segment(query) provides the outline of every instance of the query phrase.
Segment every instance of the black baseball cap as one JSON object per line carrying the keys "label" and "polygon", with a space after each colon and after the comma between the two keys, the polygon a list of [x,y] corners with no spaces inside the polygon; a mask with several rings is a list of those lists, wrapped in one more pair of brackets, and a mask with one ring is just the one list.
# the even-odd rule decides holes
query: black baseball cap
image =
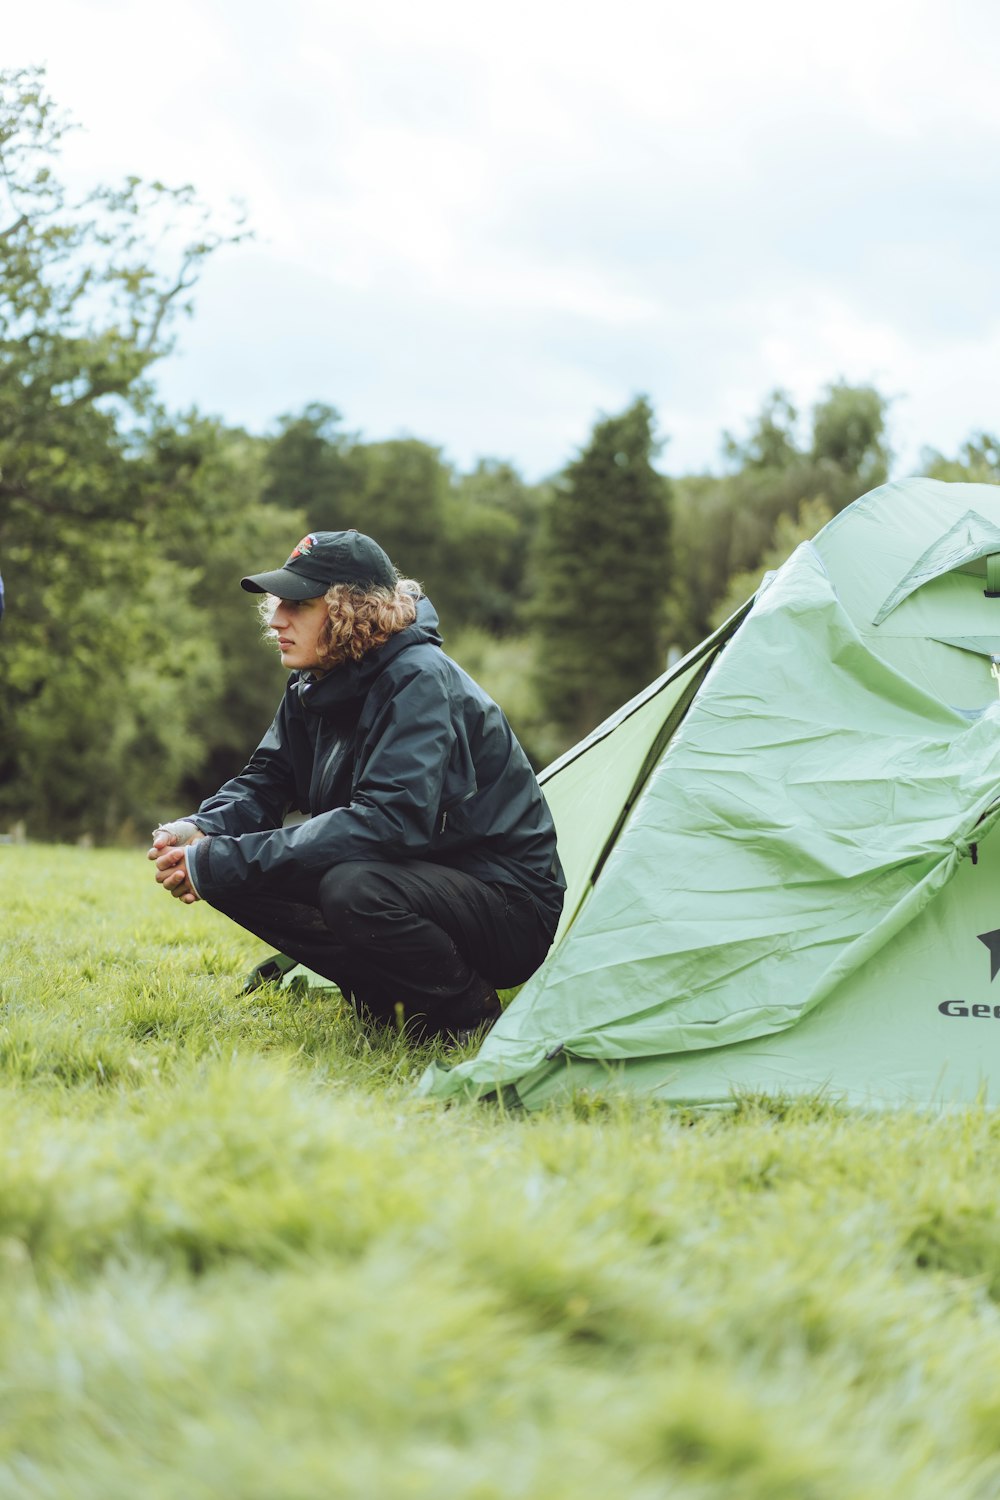
{"label": "black baseball cap", "polygon": [[307,534],[296,546],[282,568],[241,578],[241,587],[248,592],[272,594],[281,598],[300,601],[321,596],[332,584],[347,583],[362,587],[379,586],[394,588],[399,576],[384,550],[370,537],[353,529],[346,531],[323,531]]}

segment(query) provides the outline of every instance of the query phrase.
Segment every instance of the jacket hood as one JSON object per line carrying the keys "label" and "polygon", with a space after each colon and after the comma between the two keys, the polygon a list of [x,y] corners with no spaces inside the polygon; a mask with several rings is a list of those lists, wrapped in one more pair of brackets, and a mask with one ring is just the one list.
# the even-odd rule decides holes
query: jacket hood
{"label": "jacket hood", "polygon": [[303,707],[310,711],[323,714],[352,701],[363,699],[386,664],[402,652],[416,645],[433,645],[441,648],[443,642],[439,630],[439,618],[430,600],[423,596],[418,599],[416,620],[412,625],[391,637],[385,645],[366,654],[361,660],[342,663],[320,678],[300,673],[294,683]]}

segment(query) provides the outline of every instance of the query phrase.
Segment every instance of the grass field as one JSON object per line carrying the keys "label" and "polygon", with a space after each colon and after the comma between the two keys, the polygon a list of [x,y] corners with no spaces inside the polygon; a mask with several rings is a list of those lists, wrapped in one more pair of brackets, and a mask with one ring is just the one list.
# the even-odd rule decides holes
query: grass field
{"label": "grass field", "polygon": [[266,990],[241,999],[239,978],[262,949],[204,905],[183,909],[155,887],[142,853],[0,847],[0,1496],[117,1500],[351,1497],[355,1500],[577,1500],[615,1496],[693,1500],[970,1500],[1000,1495],[1000,1120],[984,1110],[943,1117],[846,1115],[830,1102],[784,1110],[744,1101],[730,1116],[694,1119],[661,1108],[583,1098],[557,1113],[522,1118],[473,1104],[447,1109],[414,1096],[413,1086],[434,1051],[368,1037],[330,1000]]}

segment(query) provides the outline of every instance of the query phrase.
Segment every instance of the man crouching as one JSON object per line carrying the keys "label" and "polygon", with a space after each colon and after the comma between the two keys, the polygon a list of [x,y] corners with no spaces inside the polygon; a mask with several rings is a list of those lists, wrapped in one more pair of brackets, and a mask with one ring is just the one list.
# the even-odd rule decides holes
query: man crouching
{"label": "man crouching", "polygon": [[[382,547],[358,531],[314,532],[300,542],[282,568],[241,579],[243,589],[266,596],[267,622],[290,678],[271,727],[245,768],[187,818],[157,828],[150,854],[159,884],[184,903],[205,900],[283,953],[330,979],[363,1016],[382,1023],[401,1013],[415,1036],[445,1034],[461,1039],[501,1013],[495,990],[523,983],[540,965],[556,931],[565,889],[551,816],[530,765],[498,705],[443,651],[436,612],[414,581],[400,578]],[[291,810],[309,814],[305,822],[282,826]]]}

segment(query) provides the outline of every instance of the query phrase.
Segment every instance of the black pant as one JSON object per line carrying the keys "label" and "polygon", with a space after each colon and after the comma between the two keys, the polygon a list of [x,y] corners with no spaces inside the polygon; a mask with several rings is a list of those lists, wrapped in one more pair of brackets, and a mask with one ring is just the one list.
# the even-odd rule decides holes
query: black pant
{"label": "black pant", "polygon": [[530,896],[515,887],[484,882],[457,869],[428,861],[415,860],[398,863],[377,861],[337,864],[317,880],[276,875],[210,899],[213,906],[282,952],[331,980],[358,1009],[383,1022],[393,1018],[400,1003],[407,1022],[422,1016],[421,1029],[432,1032],[478,1024],[493,990],[521,984],[538,968],[551,943],[554,924],[542,917]]}

